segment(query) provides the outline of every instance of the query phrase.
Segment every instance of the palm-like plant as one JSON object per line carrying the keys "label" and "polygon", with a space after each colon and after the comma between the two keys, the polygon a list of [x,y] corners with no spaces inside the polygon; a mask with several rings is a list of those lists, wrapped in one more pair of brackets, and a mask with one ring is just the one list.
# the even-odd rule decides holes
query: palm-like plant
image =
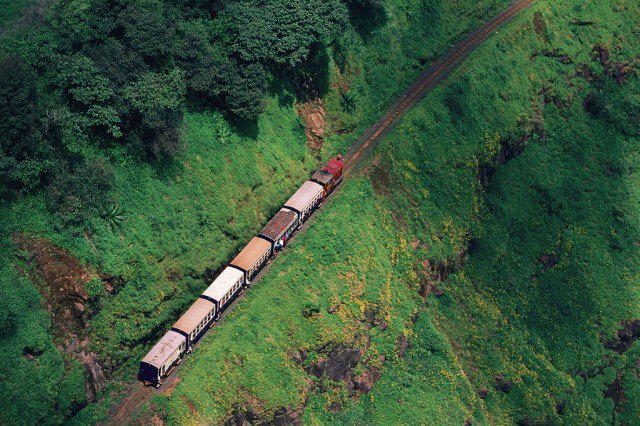
{"label": "palm-like plant", "polygon": [[120,227],[123,223],[126,218],[124,214],[124,210],[117,204],[115,204],[110,208],[103,214],[103,218],[107,223],[112,230]]}
{"label": "palm-like plant", "polygon": [[351,113],[355,110],[356,104],[356,98],[355,94],[350,93],[346,92],[341,92],[341,97],[340,101],[343,111],[347,113]]}
{"label": "palm-like plant", "polygon": [[222,145],[226,145],[228,141],[232,134],[228,127],[225,123],[220,123],[217,128],[217,137],[219,141]]}

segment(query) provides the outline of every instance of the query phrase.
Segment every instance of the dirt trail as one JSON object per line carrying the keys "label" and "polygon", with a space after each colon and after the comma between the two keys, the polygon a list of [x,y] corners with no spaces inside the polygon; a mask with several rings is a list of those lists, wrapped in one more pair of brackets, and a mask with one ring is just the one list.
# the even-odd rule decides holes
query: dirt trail
{"label": "dirt trail", "polygon": [[[464,39],[454,45],[425,71],[400,95],[396,101],[375,124],[365,131],[360,139],[351,146],[346,156],[345,178],[354,172],[362,161],[395,126],[401,117],[434,87],[448,76],[469,54],[490,37],[491,34],[526,8],[532,5],[537,0],[521,0],[514,3],[480,28],[470,34]],[[175,370],[172,375],[166,378],[161,389],[145,388],[140,382],[132,387],[130,393],[118,404],[110,408],[107,424],[120,425],[127,423],[133,413],[157,393],[167,394],[166,390],[175,388],[179,379]],[[215,325],[220,324],[237,303],[242,300],[244,294],[240,294]],[[302,234],[321,212],[317,212],[306,221],[296,235]],[[256,285],[262,276],[268,272],[272,259],[252,281],[252,285]],[[324,204],[337,195],[341,187],[340,185],[327,199]],[[200,339],[204,340],[210,331],[207,331]],[[181,365],[177,365],[176,370],[180,369]]]}

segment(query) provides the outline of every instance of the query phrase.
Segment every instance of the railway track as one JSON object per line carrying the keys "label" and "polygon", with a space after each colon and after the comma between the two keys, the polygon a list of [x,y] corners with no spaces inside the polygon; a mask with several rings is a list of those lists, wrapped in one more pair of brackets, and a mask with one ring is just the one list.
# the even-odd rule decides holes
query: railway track
{"label": "railway track", "polygon": [[[365,158],[377,145],[398,123],[408,110],[418,102],[432,89],[449,75],[469,54],[490,37],[492,33],[535,2],[537,0],[521,0],[514,3],[484,25],[450,48],[426,70],[417,77],[400,95],[377,122],[366,130],[358,141],[351,146],[347,152],[344,173],[345,178],[354,173]],[[128,423],[135,409],[148,402],[154,394],[169,394],[180,380],[175,372],[166,378],[161,388],[145,387],[140,381],[134,384],[122,401],[109,409],[106,424],[113,425],[120,425]],[[224,321],[226,317],[244,297],[244,291],[232,302],[212,328]],[[256,284],[263,275],[267,273],[271,264],[278,256],[268,262],[252,281],[252,285]],[[320,212],[315,213],[302,226],[293,238],[303,233],[310,224],[314,222]],[[325,199],[324,205],[339,194],[342,184]],[[210,328],[199,340],[204,340],[211,331]],[[181,365],[177,365],[176,370],[180,369]]]}
{"label": "railway track", "polygon": [[368,153],[375,148],[381,139],[389,133],[410,108],[414,106],[427,93],[443,80],[476,48],[489,38],[491,34],[522,11],[533,4],[537,0],[522,0],[514,2],[509,8],[504,10],[483,26],[471,33],[466,38],[455,44],[407,87],[400,95],[394,104],[389,107],[381,119],[364,132],[363,136],[355,144],[351,146],[346,156],[345,173],[353,172]]}

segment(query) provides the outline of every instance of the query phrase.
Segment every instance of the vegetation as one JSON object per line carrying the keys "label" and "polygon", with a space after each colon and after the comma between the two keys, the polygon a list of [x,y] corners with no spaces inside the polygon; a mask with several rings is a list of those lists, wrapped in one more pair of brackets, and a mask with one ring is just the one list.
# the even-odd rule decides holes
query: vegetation
{"label": "vegetation", "polygon": [[[380,145],[372,162],[349,182],[312,225],[271,268],[268,275],[187,362],[177,389],[168,396],[158,397],[150,409],[178,423],[186,416],[202,422],[215,422],[225,418],[266,418],[301,415],[306,423],[398,424],[425,420],[446,424],[461,422],[511,424],[563,423],[580,424],[635,423],[638,408],[637,343],[619,344],[620,330],[638,318],[637,292],[638,240],[635,160],[638,154],[637,116],[634,105],[640,81],[631,64],[624,79],[610,70],[632,63],[640,48],[632,34],[637,25],[638,7],[631,2],[615,5],[539,5],[473,55],[468,64],[410,113],[399,128]],[[319,380],[314,376],[319,360],[343,359],[339,347],[360,350],[357,363],[348,375],[331,380],[335,370],[326,369]],[[385,359],[380,378],[371,392],[363,396],[351,383],[380,370],[380,354]],[[613,46],[608,65],[592,52],[599,46]],[[578,15],[583,21],[601,20],[601,24],[579,25],[569,18]],[[309,302],[319,310],[308,317]],[[426,300],[418,295],[431,288]]]}
{"label": "vegetation", "polygon": [[[632,423],[638,410],[637,344],[616,346],[616,331],[637,317],[637,199],[635,191],[640,83],[636,72],[638,8],[632,1],[603,4],[542,2],[483,47],[450,80],[422,102],[385,141],[362,171],[344,184],[341,193],[271,267],[269,273],[186,361],[176,390],[138,409],[139,422],[157,414],[171,422],[212,422],[237,417],[297,416],[309,423],[465,422]],[[95,423],[128,383],[134,381],[139,359],[242,245],[246,243],[318,164],[317,159],[344,150],[425,66],[464,34],[510,2],[472,2],[359,1],[273,2],[90,1],[48,2],[42,26],[19,25],[0,37],[0,141],[0,216],[0,330],[1,423]],[[73,330],[88,346],[75,350],[62,342],[59,317],[48,312],[47,285],[34,254],[20,249],[18,239],[41,236],[79,258],[87,276],[81,321],[86,327]],[[307,148],[294,104],[322,97],[327,129],[319,153]],[[90,402],[84,388],[88,369],[78,352],[93,354],[109,381]],[[347,369],[326,367],[336,360],[345,360]]]}

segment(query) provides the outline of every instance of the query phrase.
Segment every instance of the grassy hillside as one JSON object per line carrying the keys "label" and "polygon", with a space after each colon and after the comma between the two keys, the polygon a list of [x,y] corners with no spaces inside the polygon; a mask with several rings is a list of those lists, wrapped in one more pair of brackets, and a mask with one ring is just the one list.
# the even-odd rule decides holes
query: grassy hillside
{"label": "grassy hillside", "polygon": [[310,424],[338,423],[377,424],[426,422],[430,423],[551,424],[637,423],[640,384],[637,373],[638,269],[638,177],[635,165],[639,150],[640,81],[637,74],[639,6],[633,1],[608,4],[569,2],[542,2],[479,49],[447,83],[426,98],[378,148],[375,157],[350,181],[311,226],[271,268],[269,274],[187,362],[176,390],[142,409],[173,421],[217,422],[226,419],[301,419]]}
{"label": "grassy hillside", "polygon": [[[48,191],[15,194],[0,209],[0,292],[2,336],[0,350],[7,362],[0,366],[0,395],[4,395],[0,418],[9,423],[61,422],[77,414],[86,405],[85,380],[90,374],[79,359],[88,365],[99,365],[105,378],[96,389],[101,403],[80,414],[79,423],[99,417],[125,383],[135,380],[136,366],[143,354],[203,289],[219,269],[260,228],[322,159],[346,148],[408,82],[452,42],[503,7],[507,2],[459,2],[455,10],[443,2],[425,5],[420,2],[389,1],[377,14],[376,23],[354,21],[339,41],[329,46],[325,62],[327,86],[323,104],[327,112],[327,133],[320,153],[305,145],[304,126],[294,110],[295,91],[276,78],[262,114],[253,127],[233,127],[216,112],[198,108],[187,111],[180,131],[185,149],[171,159],[149,162],[132,153],[126,145],[92,145],[79,138],[73,148],[113,170],[113,191],[105,201],[109,209],[70,225],[64,211],[54,209],[57,199]],[[31,33],[29,41],[18,34],[3,39],[0,51],[24,54],[34,63],[48,58],[53,48],[52,34],[44,31]],[[83,189],[83,180],[98,179],[96,169],[88,168],[55,190],[80,199],[99,197],[102,192]],[[354,109],[343,108],[341,92],[353,93]],[[64,265],[79,261],[70,281]],[[61,279],[65,284],[51,289],[48,281]],[[64,25],[79,25],[83,16]]]}

